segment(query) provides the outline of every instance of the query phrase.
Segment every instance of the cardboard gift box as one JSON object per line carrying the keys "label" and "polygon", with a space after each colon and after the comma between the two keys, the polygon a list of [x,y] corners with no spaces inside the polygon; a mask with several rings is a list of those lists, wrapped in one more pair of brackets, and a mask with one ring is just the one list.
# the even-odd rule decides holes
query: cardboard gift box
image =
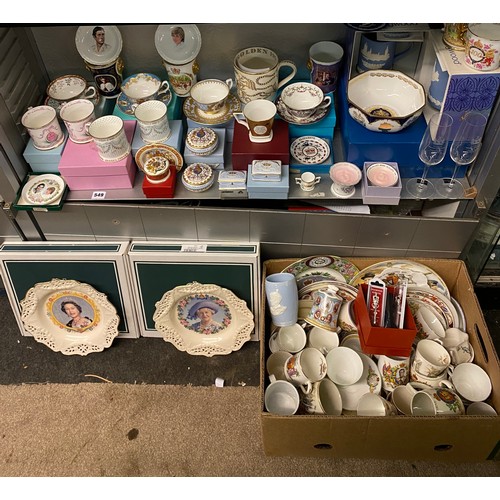
{"label": "cardboard gift box", "polygon": [[398,177],[397,183],[392,186],[385,187],[374,185],[370,182],[367,176],[367,170],[371,165],[382,162],[365,162],[363,166],[362,176],[361,191],[364,205],[365,204],[398,205],[400,200],[402,188],[402,183],[397,162],[383,162],[384,164],[389,165],[397,171]]}
{"label": "cardboard gift box", "polygon": [[170,174],[168,178],[164,181],[160,183],[151,183],[145,175],[142,184],[142,188],[144,195],[148,198],[173,198],[175,190],[177,171],[175,166],[170,166]]}
{"label": "cardboard gift box", "polygon": [[[170,137],[161,143],[174,147],[177,151],[181,152],[183,132],[182,120],[171,120],[169,124],[171,131]],[[135,129],[133,138],[132,143],[132,154],[135,155],[140,148],[146,145],[146,144],[142,139],[139,126],[137,125]]]}
{"label": "cardboard gift box", "polygon": [[[205,156],[197,155],[188,149],[184,142],[184,151],[183,155],[185,164],[188,164],[200,162],[206,163],[212,166],[216,170],[224,170],[224,158],[226,143],[226,128],[212,128],[218,137],[218,144],[215,150],[210,154]],[[188,133],[194,128],[188,128],[187,134]],[[218,165],[215,168],[214,165]]]}
{"label": "cardboard gift box", "polygon": [[42,151],[34,147],[34,143],[31,137],[23,153],[23,157],[30,166],[33,172],[40,173],[59,173],[58,167],[67,143],[71,142],[68,138],[68,134],[65,130],[65,138],[62,144],[56,148],[49,150]]}
{"label": "cardboard gift box", "polygon": [[[287,199],[289,190],[289,167],[287,164],[283,164],[281,177],[280,181],[270,182],[267,180],[256,180],[249,176],[247,180],[248,199]],[[251,169],[250,164],[247,168]]]}
{"label": "cardboard gift box", "polygon": [[[123,160],[112,162],[105,162],[100,157],[95,143],[78,144],[68,141],[59,164],[59,171],[71,190],[79,190],[124,189],[133,187],[137,170],[132,152]],[[124,121],[125,134],[131,144],[136,125],[136,121]]]}
{"label": "cardboard gift box", "polygon": [[[306,415],[278,416],[266,412],[264,404],[264,393],[269,382],[266,370],[266,361],[269,354],[269,343],[271,319],[266,313],[265,277],[270,274],[281,272],[299,259],[272,259],[264,262],[261,283],[261,327],[260,364],[261,424],[264,453],[269,456],[300,456],[320,458],[333,458],[392,459],[462,462],[487,460],[498,458],[500,431],[500,416],[460,416],[414,417],[410,416],[360,417],[353,415]],[[475,354],[474,362],[487,372],[491,380],[493,389],[488,401],[498,412],[500,408],[500,363],[477,299],[465,263],[457,259],[422,259],[413,259],[431,268],[446,282],[451,295],[461,306],[465,315],[468,335]],[[377,258],[351,257],[350,261],[360,269],[388,259],[383,257]],[[404,436],[403,440],[394,436]]]}

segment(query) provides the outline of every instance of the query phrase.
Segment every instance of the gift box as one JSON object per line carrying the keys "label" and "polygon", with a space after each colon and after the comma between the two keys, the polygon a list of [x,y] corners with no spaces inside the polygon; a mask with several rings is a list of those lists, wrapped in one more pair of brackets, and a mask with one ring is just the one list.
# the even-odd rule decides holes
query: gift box
{"label": "gift box", "polygon": [[68,138],[68,134],[65,130],[65,138],[62,144],[56,148],[49,150],[42,151],[34,147],[33,141],[31,136],[23,153],[24,158],[34,172],[39,173],[59,173],[58,167],[62,157],[63,152],[69,140]]}
{"label": "gift box", "polygon": [[177,171],[175,166],[170,166],[170,174],[168,178],[164,181],[160,183],[153,183],[148,180],[146,176],[144,178],[142,184],[142,188],[144,195],[148,198],[173,198],[175,190]]}
{"label": "gift box", "polygon": [[[394,356],[409,357],[417,331],[413,316],[407,302],[405,306],[404,328],[388,328],[373,326],[370,321],[366,299],[368,284],[362,283],[358,288],[357,296],[354,302],[354,309],[361,347],[364,353],[369,354],[384,354],[388,356]],[[387,287],[389,294],[392,287]]]}
{"label": "gift box", "polygon": [[[167,106],[167,118],[170,120],[181,120],[182,116],[182,101],[177,95],[172,92],[172,96],[171,100]],[[121,118],[125,121],[136,121],[135,115],[127,113],[122,110],[118,104],[118,100],[117,98],[112,114]]]}
{"label": "gift box", "polygon": [[[181,152],[183,132],[183,127],[182,120],[171,120],[169,124],[171,131],[170,137],[161,143],[174,147],[177,151]],[[140,148],[146,145],[146,144],[142,139],[140,132],[140,128],[138,124],[135,129],[133,138],[132,143],[132,154],[135,155]]]}
{"label": "gift box", "polygon": [[[71,190],[79,190],[124,189],[133,187],[137,170],[132,153],[122,160],[114,162],[106,162],[101,159],[98,153],[97,147],[94,142],[83,144],[78,144],[68,141],[59,164],[59,171]],[[131,143],[136,125],[136,121],[124,121],[124,126],[126,137]]]}
{"label": "gift box", "polygon": [[[247,183],[248,199],[287,199],[289,190],[289,164],[282,164],[282,173],[280,181],[276,182],[270,182],[266,180],[258,180],[252,179],[250,175],[247,179]],[[250,164],[247,168],[251,168]]]}
{"label": "gift box", "polygon": [[[216,170],[224,170],[224,155],[226,139],[226,128],[212,128],[218,137],[218,144],[216,148],[213,152],[206,156],[197,155],[191,151],[184,144],[184,160],[186,164],[201,162],[209,164]],[[194,128],[198,128],[200,126],[189,128],[187,134]],[[214,165],[218,165],[215,168]]]}
{"label": "gift box", "polygon": [[368,167],[377,163],[382,163],[380,162],[365,162],[363,168],[362,177],[361,192],[364,205],[365,204],[397,205],[399,204],[402,187],[401,177],[399,173],[398,164],[395,162],[383,162],[384,164],[389,165],[397,171],[398,177],[397,183],[394,185],[385,187],[373,185],[368,178],[367,173]]}
{"label": "gift box", "polygon": [[273,138],[270,142],[264,143],[255,143],[250,141],[248,128],[238,123],[235,123],[234,130],[234,136],[232,146],[232,164],[234,170],[247,170],[249,165],[255,160],[279,160],[284,164],[289,165],[290,154],[289,151],[289,134],[288,123],[281,120],[275,120],[273,127]]}
{"label": "gift box", "polygon": [[281,161],[267,160],[254,160],[251,165],[249,174],[253,180],[258,181],[277,182],[281,181],[282,175],[282,168]]}

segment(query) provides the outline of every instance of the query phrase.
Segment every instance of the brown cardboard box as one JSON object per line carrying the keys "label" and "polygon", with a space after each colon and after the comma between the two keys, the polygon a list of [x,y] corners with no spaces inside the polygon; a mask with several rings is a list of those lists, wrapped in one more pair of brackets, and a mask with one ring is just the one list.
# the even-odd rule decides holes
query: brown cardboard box
{"label": "brown cardboard box", "polygon": [[[270,456],[299,456],[340,458],[345,457],[422,460],[439,461],[481,461],[500,457],[500,416],[418,417],[405,416],[383,417],[374,417],[306,415],[278,416],[267,413],[264,407],[264,390],[268,383],[264,365],[268,355],[268,345],[270,318],[265,314],[266,308],[264,285],[266,275],[281,271],[298,259],[275,259],[264,262],[263,268],[260,323],[261,339],[261,422],[263,442],[265,453]],[[445,281],[453,297],[457,300],[464,310],[470,340],[475,352],[475,362],[489,373],[492,383],[492,393],[488,401],[499,413],[500,407],[500,363],[492,340],[490,336],[471,281],[463,261],[451,259],[412,259],[435,270]],[[351,260],[360,270],[388,258],[353,258]]]}

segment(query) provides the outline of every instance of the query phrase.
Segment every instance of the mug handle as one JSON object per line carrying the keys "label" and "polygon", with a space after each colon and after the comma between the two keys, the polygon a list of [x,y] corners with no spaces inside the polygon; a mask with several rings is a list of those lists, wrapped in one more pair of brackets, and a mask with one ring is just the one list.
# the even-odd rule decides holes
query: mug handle
{"label": "mug handle", "polygon": [[277,380],[274,374],[271,374],[270,373],[269,378],[271,384]]}
{"label": "mug handle", "polygon": [[232,89],[233,85],[233,80],[230,78],[228,78],[225,82],[229,89]]}
{"label": "mug handle", "polygon": [[250,130],[250,128],[247,122],[243,113],[239,112],[235,112],[234,114],[233,112],[233,116],[237,122],[244,126],[249,130]]}
{"label": "mug handle", "polygon": [[168,92],[170,88],[169,82],[165,80],[166,81],[162,81],[157,94],[159,96]]}
{"label": "mug handle", "polygon": [[302,183],[300,178],[295,178],[296,184],[301,185]]}
{"label": "mug handle", "polygon": [[330,106],[331,102],[331,96],[325,96],[325,97],[322,102],[318,107],[317,109],[320,110],[320,109],[324,109]]}
{"label": "mug handle", "polygon": [[281,88],[281,87],[287,83],[296,75],[297,69],[297,68],[294,62],[290,60],[283,60],[278,64],[277,69],[279,75],[279,71],[283,66],[287,66],[291,68],[291,73],[280,81],[278,83],[277,89]]}
{"label": "mug handle", "polygon": [[299,386],[303,393],[306,394],[310,394],[312,391],[312,384],[309,380],[307,383]]}
{"label": "mug handle", "polygon": [[97,91],[95,87],[93,86],[89,86],[86,90],[84,94],[85,99],[91,99],[95,97],[97,93]]}
{"label": "mug handle", "polygon": [[448,380],[443,380],[439,382],[439,387],[443,388],[445,387],[455,392],[456,392],[456,390],[453,384],[453,383]]}

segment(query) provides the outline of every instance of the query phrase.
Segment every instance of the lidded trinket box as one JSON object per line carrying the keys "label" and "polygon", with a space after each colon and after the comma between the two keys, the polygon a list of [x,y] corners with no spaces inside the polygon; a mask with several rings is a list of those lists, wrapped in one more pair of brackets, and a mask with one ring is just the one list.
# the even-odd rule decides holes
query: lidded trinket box
{"label": "lidded trinket box", "polygon": [[194,154],[202,156],[206,156],[212,153],[218,147],[218,136],[213,129],[206,127],[198,127],[189,131],[186,137],[186,147]]}
{"label": "lidded trinket box", "polygon": [[208,190],[213,185],[215,177],[213,170],[208,164],[202,163],[195,163],[187,166],[182,175],[182,183],[187,190],[194,192],[202,192]]}

